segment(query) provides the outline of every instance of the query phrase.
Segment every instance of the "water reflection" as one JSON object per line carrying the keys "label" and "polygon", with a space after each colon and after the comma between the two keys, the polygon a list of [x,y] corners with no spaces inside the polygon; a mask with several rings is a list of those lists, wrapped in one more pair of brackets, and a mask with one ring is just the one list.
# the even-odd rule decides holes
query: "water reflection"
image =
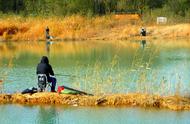
{"label": "water reflection", "polygon": [[49,58],[50,56],[50,49],[51,41],[46,41],[46,54]]}
{"label": "water reflection", "polygon": [[56,107],[52,106],[40,106],[39,109],[37,116],[37,124],[56,124],[59,122],[56,120],[60,120],[58,118],[58,115],[56,114],[58,114],[56,110]]}
{"label": "water reflection", "polygon": [[46,42],[46,52],[48,53],[46,53],[49,58],[50,48],[50,43],[48,42]]}
{"label": "water reflection", "polygon": [[142,40],[141,43],[143,48],[143,50],[146,44],[146,40]]}
{"label": "water reflection", "polygon": [[189,116],[190,112],[188,111],[175,111],[160,109],[153,109],[151,108],[145,109],[133,107],[132,108],[126,107],[76,107],[68,106],[70,107],[60,106],[62,107],[54,106],[22,106],[13,104],[9,105],[8,104],[4,105],[0,105],[0,116],[1,114],[0,124],[55,124],[90,124],[113,124],[139,124],[143,123],[148,124],[158,124],[162,123],[173,124],[189,124],[190,122]]}
{"label": "water reflection", "polygon": [[[90,93],[96,92],[107,93],[135,92],[139,90],[143,90],[141,92],[156,93],[161,91],[165,93],[169,91],[175,91],[175,86],[177,85],[179,76],[181,77],[180,82],[182,83],[182,87],[188,87],[190,78],[190,74],[189,70],[190,66],[190,44],[188,40],[172,41],[163,41],[159,40],[155,41],[149,41],[143,40],[139,42],[133,41],[120,41],[114,42],[96,41],[74,42],[57,42],[53,44],[50,42],[35,42],[27,43],[29,42],[13,43],[9,44],[5,43],[0,43],[0,79],[6,70],[7,74],[3,87],[7,93],[10,88],[12,92],[20,91],[29,87],[32,87],[36,85],[35,68],[41,56],[46,55],[51,56],[50,59],[51,63],[57,74],[70,75],[76,75],[75,79],[61,76],[57,77],[60,85],[64,84],[74,88],[78,88]],[[168,80],[166,81],[162,81],[164,76]],[[8,66],[11,61],[13,66]],[[11,79],[15,83],[9,83]],[[162,89],[158,88],[163,85]]]}

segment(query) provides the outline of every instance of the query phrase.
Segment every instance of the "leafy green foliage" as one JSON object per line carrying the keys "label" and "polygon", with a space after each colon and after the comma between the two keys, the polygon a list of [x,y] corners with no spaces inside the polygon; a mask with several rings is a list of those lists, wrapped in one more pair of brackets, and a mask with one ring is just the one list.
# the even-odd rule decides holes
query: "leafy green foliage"
{"label": "leafy green foliage", "polygon": [[141,14],[144,12],[145,8],[149,8],[145,10],[150,11],[151,11],[155,9],[162,8],[169,8],[169,12],[170,11],[177,15],[184,16],[185,16],[188,11],[189,11],[190,5],[190,0],[0,0],[0,12],[5,13],[23,14],[27,16],[30,15],[34,15],[32,16],[39,15],[45,16],[52,15],[69,15],[76,14],[89,15],[89,13],[92,15],[100,14],[98,15],[106,14],[114,12],[125,12],[130,13],[141,12]]}

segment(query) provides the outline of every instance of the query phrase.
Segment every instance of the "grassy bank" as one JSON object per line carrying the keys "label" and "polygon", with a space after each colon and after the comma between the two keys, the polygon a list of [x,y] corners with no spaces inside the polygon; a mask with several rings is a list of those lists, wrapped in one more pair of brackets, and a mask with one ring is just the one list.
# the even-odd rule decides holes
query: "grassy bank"
{"label": "grassy bank", "polygon": [[148,38],[157,38],[162,37],[167,38],[186,37],[190,37],[190,24],[186,23],[182,24],[162,25],[156,25],[154,22],[150,25],[144,23],[138,15],[119,15],[99,16],[90,18],[82,16],[76,15],[65,17],[50,17],[46,18],[38,17],[29,17],[25,18],[20,16],[5,16],[0,19],[0,41],[6,41],[10,40],[15,41],[32,41],[45,40],[45,36],[44,30],[47,25],[50,29],[50,34],[55,37],[55,40],[87,40],[91,39],[100,40],[115,40],[128,39],[132,38],[139,39],[139,31],[142,26],[146,27],[148,34]]}
{"label": "grassy bank", "polygon": [[0,94],[0,104],[8,104],[12,103],[17,104],[30,104],[34,105],[45,104],[68,105],[75,106],[138,106],[146,108],[148,107],[161,108],[165,108],[178,111],[181,110],[190,110],[190,100],[188,97],[176,96],[166,96],[152,95],[136,93],[123,94],[119,94],[100,96],[91,96],[71,95],[66,94],[50,93],[36,93],[32,95],[27,94],[21,95],[23,94],[11,94],[13,95],[5,94]]}

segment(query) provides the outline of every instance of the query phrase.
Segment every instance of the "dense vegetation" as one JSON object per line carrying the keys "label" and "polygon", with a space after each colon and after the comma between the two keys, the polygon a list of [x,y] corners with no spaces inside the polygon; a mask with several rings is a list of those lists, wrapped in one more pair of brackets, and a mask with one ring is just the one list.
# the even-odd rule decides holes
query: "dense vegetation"
{"label": "dense vegetation", "polygon": [[96,15],[102,15],[117,12],[138,13],[142,14],[147,13],[151,13],[158,9],[166,12],[167,14],[168,10],[170,13],[184,17],[187,16],[190,12],[190,0],[0,0],[0,13],[7,14],[14,13],[12,14],[17,14],[25,16],[39,16],[37,15],[43,16],[56,15],[60,16],[61,15],[65,16],[66,15],[79,14],[91,16]]}

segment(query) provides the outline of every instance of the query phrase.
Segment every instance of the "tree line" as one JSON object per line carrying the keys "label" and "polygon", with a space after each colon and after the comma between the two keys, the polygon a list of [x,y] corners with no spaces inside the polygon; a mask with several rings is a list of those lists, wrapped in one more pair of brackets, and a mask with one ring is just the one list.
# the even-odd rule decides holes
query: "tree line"
{"label": "tree line", "polygon": [[0,0],[0,13],[7,14],[11,13],[16,14],[27,16],[33,15],[35,16],[40,15],[45,16],[56,15],[60,16],[61,15],[65,16],[66,15],[78,14],[87,15],[101,15],[113,13],[137,13],[142,14],[146,11],[151,11],[155,9],[159,9],[166,8],[173,13],[177,15],[185,16],[189,11],[190,5],[190,0]]}

